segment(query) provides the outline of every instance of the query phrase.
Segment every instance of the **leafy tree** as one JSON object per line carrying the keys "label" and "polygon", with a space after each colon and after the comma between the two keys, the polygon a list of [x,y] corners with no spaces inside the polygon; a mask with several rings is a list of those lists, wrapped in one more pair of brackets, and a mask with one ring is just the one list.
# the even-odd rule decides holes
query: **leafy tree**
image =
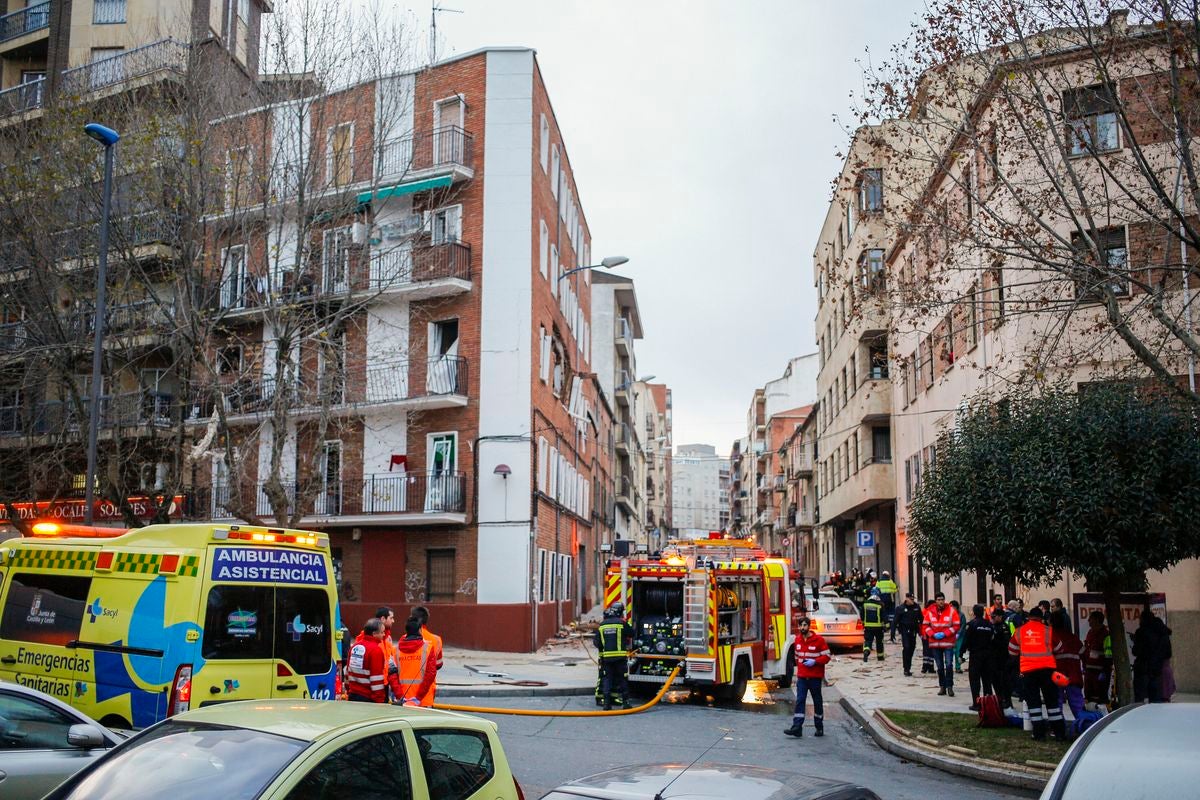
{"label": "leafy tree", "polygon": [[937,462],[912,503],[911,541],[923,566],[947,574],[987,566],[987,571],[1030,587],[1058,580],[1066,570],[1084,578],[1090,590],[1103,594],[1113,640],[1119,704],[1131,701],[1132,681],[1119,593],[1146,589],[1146,571],[1164,570],[1188,558],[1200,557],[1200,419],[1190,404],[1149,384],[1092,384],[1075,393],[1062,385],[1019,391],[997,403],[979,402],[970,405],[939,442]]}

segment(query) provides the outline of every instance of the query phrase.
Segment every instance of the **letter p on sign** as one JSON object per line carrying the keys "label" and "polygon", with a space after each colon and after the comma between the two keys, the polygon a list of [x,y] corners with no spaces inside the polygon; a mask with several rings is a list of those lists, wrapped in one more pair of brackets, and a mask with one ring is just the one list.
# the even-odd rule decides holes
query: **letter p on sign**
{"label": "letter p on sign", "polygon": [[875,534],[873,531],[865,530],[857,531],[857,546],[860,548],[873,548],[875,545]]}

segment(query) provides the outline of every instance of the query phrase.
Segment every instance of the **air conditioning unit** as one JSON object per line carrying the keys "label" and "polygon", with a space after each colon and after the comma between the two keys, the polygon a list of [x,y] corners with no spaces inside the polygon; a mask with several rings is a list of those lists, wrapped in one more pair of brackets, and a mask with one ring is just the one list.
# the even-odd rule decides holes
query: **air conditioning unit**
{"label": "air conditioning unit", "polygon": [[363,222],[355,222],[351,227],[351,239],[353,244],[358,245],[363,245],[367,244],[370,230],[370,226]]}

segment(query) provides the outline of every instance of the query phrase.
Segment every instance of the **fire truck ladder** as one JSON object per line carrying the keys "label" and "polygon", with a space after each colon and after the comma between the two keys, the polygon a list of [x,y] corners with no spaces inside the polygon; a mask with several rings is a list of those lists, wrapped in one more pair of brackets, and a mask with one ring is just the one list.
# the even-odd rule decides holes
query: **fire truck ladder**
{"label": "fire truck ladder", "polygon": [[699,569],[690,572],[686,580],[684,591],[683,627],[684,641],[689,653],[707,653],[709,628],[708,609],[709,577],[707,570]]}

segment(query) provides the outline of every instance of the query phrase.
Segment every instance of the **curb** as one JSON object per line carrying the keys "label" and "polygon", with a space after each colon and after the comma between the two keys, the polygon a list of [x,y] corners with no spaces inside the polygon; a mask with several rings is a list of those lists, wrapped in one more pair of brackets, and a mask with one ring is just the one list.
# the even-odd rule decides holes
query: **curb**
{"label": "curb", "polygon": [[1045,769],[1000,766],[998,762],[954,757],[928,746],[912,741],[905,741],[898,726],[885,723],[886,717],[881,718],[867,712],[856,702],[843,694],[839,703],[868,733],[881,748],[899,757],[948,772],[975,779],[1018,788],[1037,790],[1043,789],[1054,771]]}
{"label": "curb", "polygon": [[492,686],[481,685],[476,687],[437,687],[437,698],[494,698],[517,697],[550,697],[589,696],[594,694],[595,686],[524,687]]}

